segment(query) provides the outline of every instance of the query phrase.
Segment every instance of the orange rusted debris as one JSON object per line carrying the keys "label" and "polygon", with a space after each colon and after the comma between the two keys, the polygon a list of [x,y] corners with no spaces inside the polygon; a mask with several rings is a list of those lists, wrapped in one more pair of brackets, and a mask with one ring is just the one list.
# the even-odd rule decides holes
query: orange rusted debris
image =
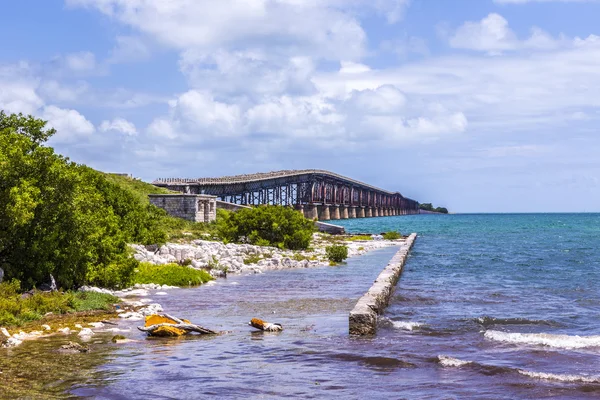
{"label": "orange rusted debris", "polygon": [[138,327],[139,330],[146,332],[151,336],[168,337],[182,336],[192,332],[196,332],[202,334],[216,334],[217,332],[192,324],[189,320],[181,319],[165,314],[154,314],[146,317],[144,327]]}
{"label": "orange rusted debris", "polygon": [[282,331],[283,329],[282,325],[277,323],[270,323],[257,318],[253,318],[248,324],[255,328],[264,331],[268,331],[273,332]]}

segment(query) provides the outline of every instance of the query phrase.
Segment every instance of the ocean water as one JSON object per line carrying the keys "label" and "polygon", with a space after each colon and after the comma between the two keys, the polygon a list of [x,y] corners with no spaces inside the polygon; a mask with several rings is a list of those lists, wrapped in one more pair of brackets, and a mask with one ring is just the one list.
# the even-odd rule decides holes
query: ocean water
{"label": "ocean water", "polygon": [[[140,341],[117,347],[97,374],[100,378],[78,383],[69,392],[75,396],[109,399],[253,398],[428,399],[600,399],[600,214],[505,214],[501,215],[423,215],[339,221],[351,232],[380,232],[391,230],[419,234],[389,308],[381,319],[376,337],[349,337],[348,332],[348,313],[398,248],[389,248],[349,260],[346,266],[271,272],[257,275],[233,276],[198,288],[169,291],[167,296],[153,296],[168,312],[228,333],[219,336],[181,339],[148,339],[131,324],[129,336]],[[254,332],[246,323],[254,316],[284,325],[282,333]]]}

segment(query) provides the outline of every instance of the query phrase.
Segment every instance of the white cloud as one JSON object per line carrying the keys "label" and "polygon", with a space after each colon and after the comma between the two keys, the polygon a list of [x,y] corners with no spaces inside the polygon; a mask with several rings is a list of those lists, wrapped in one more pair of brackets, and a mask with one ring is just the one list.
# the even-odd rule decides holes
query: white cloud
{"label": "white cloud", "polygon": [[[366,36],[358,21],[349,13],[338,7],[337,0],[309,1],[286,0],[256,1],[223,0],[217,2],[210,0],[182,0],[165,2],[161,0],[132,1],[128,0],[67,0],[68,5],[95,8],[108,16],[145,34],[164,45],[183,50],[192,48],[210,51],[233,45],[246,48],[251,47],[269,48],[271,52],[289,56],[313,56],[330,59],[354,59],[362,56],[365,51]],[[398,12],[400,1],[387,0],[379,6],[393,19]],[[361,5],[370,4],[365,1]]]}
{"label": "white cloud", "polygon": [[5,65],[0,65],[0,108],[8,112],[17,113],[32,114],[44,104],[43,99],[38,95],[37,90],[39,79],[34,76],[29,64],[22,62],[17,64]]}
{"label": "white cloud", "polygon": [[89,90],[89,85],[84,82],[79,82],[75,85],[65,85],[56,80],[48,80],[42,82],[39,88],[40,94],[47,100],[58,102],[75,102],[85,93]]}
{"label": "white cloud", "polygon": [[94,70],[96,66],[96,62],[95,55],[90,52],[81,52],[68,54],[64,57],[64,62],[66,67],[72,71],[77,72],[88,72]]}
{"label": "white cloud", "polygon": [[122,118],[116,118],[111,121],[107,120],[103,120],[99,127],[100,131],[105,132],[114,131],[119,132],[125,135],[130,136],[134,136],[138,133],[136,128],[134,124]]}
{"label": "white cloud", "polygon": [[44,107],[42,114],[42,118],[48,121],[48,126],[55,128],[57,130],[57,134],[51,138],[53,142],[71,142],[82,136],[90,136],[95,130],[93,124],[77,111],[70,109],[64,109],[52,105]]}
{"label": "white cloud", "polygon": [[460,26],[449,39],[450,46],[456,48],[473,50],[486,52],[491,55],[497,55],[507,51],[512,51],[525,49],[546,50],[552,50],[561,47],[573,46],[573,41],[570,41],[561,35],[556,39],[549,34],[538,27],[532,27],[530,37],[521,41],[514,32],[510,29],[508,21],[500,15],[495,13],[491,13],[480,21],[469,21]]}
{"label": "white cloud", "polygon": [[361,73],[370,71],[371,69],[370,67],[364,64],[357,63],[350,61],[341,61],[341,67],[339,71],[340,73],[345,74],[359,74]]}
{"label": "white cloud", "polygon": [[230,51],[221,50],[210,53],[190,49],[182,54],[179,65],[192,87],[223,94],[270,95],[287,93],[292,94],[307,94],[314,91],[314,87],[310,79],[314,69],[313,61],[307,57],[297,57],[287,58],[274,56],[259,50],[253,51]]}

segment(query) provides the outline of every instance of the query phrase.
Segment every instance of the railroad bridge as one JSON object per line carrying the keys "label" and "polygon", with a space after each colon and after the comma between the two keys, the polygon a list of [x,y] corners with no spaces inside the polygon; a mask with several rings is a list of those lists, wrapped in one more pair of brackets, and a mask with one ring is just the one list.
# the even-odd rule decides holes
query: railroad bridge
{"label": "railroad bridge", "polygon": [[280,171],[213,178],[188,179],[184,178],[165,178],[154,181],[154,185],[187,194],[204,194],[216,196],[219,200],[242,205],[250,205],[269,204],[295,207],[310,219],[326,220],[419,214],[419,202],[402,196],[399,192],[390,192],[365,183],[324,170],[285,170]]}

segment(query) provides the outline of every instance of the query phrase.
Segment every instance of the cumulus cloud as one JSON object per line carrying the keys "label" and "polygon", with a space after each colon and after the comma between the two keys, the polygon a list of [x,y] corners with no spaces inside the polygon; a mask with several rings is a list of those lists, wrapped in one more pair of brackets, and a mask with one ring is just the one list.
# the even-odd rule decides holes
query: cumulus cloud
{"label": "cumulus cloud", "polygon": [[486,52],[491,55],[497,55],[507,51],[512,51],[525,49],[546,50],[550,50],[571,45],[573,42],[568,40],[562,35],[556,38],[541,29],[537,27],[532,27],[530,36],[523,40],[519,39],[510,27],[508,21],[502,16],[496,13],[492,13],[479,21],[470,21],[466,22],[455,31],[449,38],[449,42],[450,46],[455,48],[473,50]]}
{"label": "cumulus cloud", "polygon": [[134,136],[138,133],[136,128],[134,124],[122,118],[116,118],[111,121],[107,120],[102,121],[98,129],[103,132],[108,132],[113,131],[121,133],[127,136]]}
{"label": "cumulus cloud", "polygon": [[[235,43],[238,47],[267,47],[273,52],[290,56],[315,56],[323,58],[352,59],[363,56],[365,49],[366,35],[359,22],[351,14],[336,6],[337,1],[316,1],[274,0],[270,2],[242,2],[234,0],[225,0],[217,2],[210,0],[183,0],[167,2],[160,0],[149,0],[142,2],[134,2],[127,0],[67,0],[68,5],[95,8],[106,15],[145,34],[164,45],[183,50],[194,48],[208,51],[230,46]],[[387,4],[393,4],[399,1],[385,0],[380,8],[394,15],[396,6],[388,8]]]}
{"label": "cumulus cloud", "polygon": [[56,129],[58,133],[52,137],[52,142],[68,142],[76,140],[78,137],[91,135],[95,130],[93,124],[77,111],[70,109],[64,109],[52,105],[44,107],[41,117],[48,121],[48,125]]}

